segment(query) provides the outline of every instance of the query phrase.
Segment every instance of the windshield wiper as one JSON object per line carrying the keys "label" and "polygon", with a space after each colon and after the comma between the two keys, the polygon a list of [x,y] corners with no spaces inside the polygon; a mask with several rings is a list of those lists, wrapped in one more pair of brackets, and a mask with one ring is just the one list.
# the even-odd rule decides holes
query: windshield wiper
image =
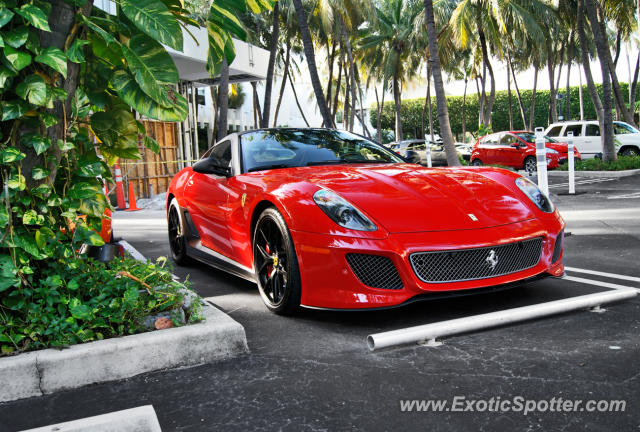
{"label": "windshield wiper", "polygon": [[247,170],[247,172],[251,172],[269,170],[273,169],[286,168],[293,168],[297,167],[296,165],[278,164],[274,164],[270,165],[265,165],[261,166],[253,167]]}
{"label": "windshield wiper", "polygon": [[394,163],[393,161],[375,160],[364,159],[362,160],[337,159],[335,160],[317,161],[313,161],[307,162],[306,166],[328,165],[335,164],[347,164],[368,163]]}
{"label": "windshield wiper", "polygon": [[340,159],[336,159],[334,160],[314,161],[306,162],[306,166],[327,165],[334,164],[340,164],[345,163],[345,161]]}

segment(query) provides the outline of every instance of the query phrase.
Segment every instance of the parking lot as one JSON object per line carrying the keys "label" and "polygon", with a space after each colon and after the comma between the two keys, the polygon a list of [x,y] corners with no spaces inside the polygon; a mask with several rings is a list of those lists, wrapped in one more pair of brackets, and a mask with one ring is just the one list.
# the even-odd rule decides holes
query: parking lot
{"label": "parking lot", "polygon": [[[605,291],[610,288],[597,285],[601,282],[640,288],[640,265],[640,176],[618,178],[578,179],[576,196],[568,196],[564,178],[551,177],[551,197],[567,221],[564,262],[569,276],[589,279],[593,284],[564,279],[545,279],[502,292],[416,303],[398,309],[364,312],[336,312],[305,309],[296,317],[280,317],[267,312],[254,285],[203,265],[175,268],[175,274],[190,281],[199,294],[241,323],[246,329],[251,355],[222,362],[184,369],[147,374],[118,382],[95,385],[52,395],[0,405],[0,430],[18,430],[152,403],[164,430],[568,430],[631,430],[640,428],[640,336],[640,298],[606,306],[604,313],[579,311],[443,339],[442,346],[408,345],[370,353],[364,338],[369,334]],[[626,400],[625,412],[491,412],[485,411],[401,412],[402,400],[452,400],[456,397],[479,400],[523,398],[529,400]],[[114,218],[115,231],[150,259],[169,254],[163,211],[143,211],[131,213],[118,212]]]}

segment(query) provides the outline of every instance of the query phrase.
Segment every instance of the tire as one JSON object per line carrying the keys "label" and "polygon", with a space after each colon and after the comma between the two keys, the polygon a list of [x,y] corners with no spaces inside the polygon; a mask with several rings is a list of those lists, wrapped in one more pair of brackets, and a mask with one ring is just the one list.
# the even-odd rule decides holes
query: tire
{"label": "tire", "polygon": [[271,207],[264,210],[256,223],[253,235],[252,245],[254,260],[255,275],[261,297],[269,310],[280,315],[292,315],[299,309],[301,294],[301,282],[298,262],[296,253],[289,230],[282,216],[276,209]]}
{"label": "tire", "polygon": [[178,265],[182,266],[190,264],[192,262],[191,258],[187,255],[187,245],[185,235],[185,230],[183,220],[180,214],[179,206],[177,201],[174,197],[169,206],[167,217],[170,252],[172,260]]}
{"label": "tire", "polygon": [[632,147],[626,147],[621,153],[622,157],[623,156],[633,157],[640,156],[640,149]]}
{"label": "tire", "polygon": [[471,163],[472,166],[482,166],[483,164],[483,162],[479,159],[474,159]]}
{"label": "tire", "polygon": [[532,156],[527,156],[529,157],[526,157],[523,163],[523,166],[524,170],[531,174],[535,173],[537,170],[537,163],[536,158]]}

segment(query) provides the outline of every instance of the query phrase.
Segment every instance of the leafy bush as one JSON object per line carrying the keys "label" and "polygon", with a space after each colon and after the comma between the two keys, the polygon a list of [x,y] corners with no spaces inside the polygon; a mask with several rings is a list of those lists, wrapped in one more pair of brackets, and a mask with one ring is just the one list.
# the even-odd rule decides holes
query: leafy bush
{"label": "leafy bush", "polygon": [[[402,100],[401,113],[403,128],[407,139],[420,136],[422,127],[422,114],[425,98]],[[503,131],[509,129],[509,108],[507,91],[497,91],[492,118],[492,131]],[[537,90],[535,99],[534,128],[539,126],[546,127],[549,123],[549,90]],[[462,116],[463,96],[447,96],[447,103],[451,128],[455,136],[462,136]],[[478,130],[478,98],[476,93],[468,93],[466,99],[465,114],[466,132],[473,132]],[[395,109],[393,101],[384,104],[381,116],[381,128],[394,129],[395,121]],[[570,88],[570,119],[579,119],[579,86]],[[512,89],[513,125],[515,130],[526,129],[522,122],[516,92]],[[586,119],[596,119],[595,110],[585,84],[583,88],[584,114]],[[521,90],[521,94],[525,111],[527,123],[529,118],[529,112],[532,95],[532,90]],[[377,124],[376,104],[370,107],[370,120],[373,125]],[[558,114],[564,116],[566,98],[558,102]],[[434,114],[434,132],[440,131],[438,116]],[[629,92],[627,83],[620,83],[622,92],[626,96]],[[437,112],[435,96],[431,101],[433,113]],[[602,94],[601,85],[597,83],[598,92]],[[426,127],[428,128],[428,120],[425,114]],[[637,95],[640,99],[640,87]],[[566,88],[559,91],[566,92]]]}
{"label": "leafy bush", "polygon": [[[616,161],[604,161],[599,158],[595,158],[575,161],[575,171],[616,171],[634,169],[640,169],[640,156],[635,156],[631,157],[627,156],[619,156]],[[564,171],[568,171],[568,163],[564,163],[558,167],[558,170]]]}
{"label": "leafy bush", "polygon": [[[83,256],[79,256],[66,260],[49,260],[41,271],[39,279],[32,282],[29,288],[14,290],[4,294],[0,311],[0,355],[49,347],[58,347],[144,331],[143,318],[148,315],[180,308],[184,297],[184,286],[172,280],[171,273],[164,267],[165,259],[154,263],[144,263],[128,258],[117,258],[107,265]],[[187,319],[192,322],[200,319],[198,302],[192,302],[192,308],[187,311]],[[140,282],[119,275],[123,270],[155,289],[148,290]],[[176,326],[180,321],[174,320]]]}

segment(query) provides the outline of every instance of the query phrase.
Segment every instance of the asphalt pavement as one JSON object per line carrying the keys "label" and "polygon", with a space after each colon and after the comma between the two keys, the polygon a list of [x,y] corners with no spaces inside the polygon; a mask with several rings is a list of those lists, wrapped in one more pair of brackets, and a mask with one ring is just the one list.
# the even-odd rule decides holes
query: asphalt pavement
{"label": "asphalt pavement", "polygon": [[[339,312],[304,310],[297,317],[280,317],[267,312],[254,285],[203,265],[175,268],[176,275],[189,280],[196,291],[245,326],[251,354],[239,358],[191,368],[151,373],[116,382],[101,384],[0,405],[0,431],[24,429],[149,404],[154,406],[164,431],[265,430],[317,431],[358,430],[375,431],[394,430],[530,430],[623,431],[640,429],[640,336],[640,299],[609,305],[604,313],[581,311],[444,339],[440,347],[412,345],[370,353],[364,340],[368,334],[607,290],[601,287],[557,279],[547,279],[498,293],[417,303],[402,308],[371,312]],[[577,268],[640,277],[640,176],[579,184],[576,196],[566,196],[562,178],[551,178],[553,199],[567,222],[564,264]],[[456,396],[471,400],[511,399],[519,397],[529,400],[625,400],[625,412],[492,412],[401,412],[401,400],[446,400],[451,404]],[[163,211],[115,212],[114,230],[150,259],[169,254]],[[570,274],[606,282],[635,285],[606,275]]]}

